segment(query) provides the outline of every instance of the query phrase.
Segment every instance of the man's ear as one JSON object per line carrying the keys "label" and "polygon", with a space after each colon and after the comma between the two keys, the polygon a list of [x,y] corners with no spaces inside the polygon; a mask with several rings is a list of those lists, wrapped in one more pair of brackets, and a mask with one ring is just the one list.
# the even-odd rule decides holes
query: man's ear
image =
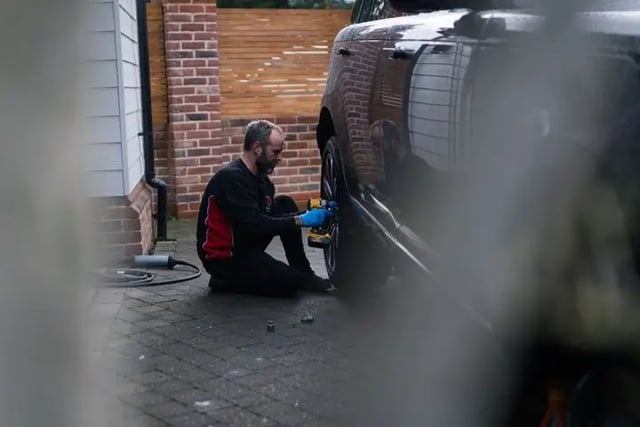
{"label": "man's ear", "polygon": [[256,153],[256,155],[260,155],[262,152],[262,147],[259,141],[256,141],[254,144],[254,153]]}

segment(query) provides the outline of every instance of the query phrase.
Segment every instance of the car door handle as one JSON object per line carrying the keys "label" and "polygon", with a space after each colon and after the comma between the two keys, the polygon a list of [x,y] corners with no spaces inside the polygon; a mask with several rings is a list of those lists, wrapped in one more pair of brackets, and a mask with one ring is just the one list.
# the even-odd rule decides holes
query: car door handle
{"label": "car door handle", "polygon": [[342,47],[338,49],[338,54],[344,56],[351,56],[352,54],[352,53],[348,48]]}
{"label": "car door handle", "polygon": [[399,60],[397,59],[403,60],[407,60],[412,58],[413,56],[413,52],[403,49],[394,49],[391,54],[390,59]]}

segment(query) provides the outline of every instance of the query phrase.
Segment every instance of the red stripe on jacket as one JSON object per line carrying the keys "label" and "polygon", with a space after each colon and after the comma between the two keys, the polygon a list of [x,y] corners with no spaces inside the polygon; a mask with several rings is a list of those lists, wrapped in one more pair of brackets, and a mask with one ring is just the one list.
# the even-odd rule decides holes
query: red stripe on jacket
{"label": "red stripe on jacket", "polygon": [[205,220],[206,234],[206,238],[202,248],[207,259],[227,259],[232,256],[233,238],[232,224],[216,204],[213,196],[209,196],[207,203],[207,216]]}

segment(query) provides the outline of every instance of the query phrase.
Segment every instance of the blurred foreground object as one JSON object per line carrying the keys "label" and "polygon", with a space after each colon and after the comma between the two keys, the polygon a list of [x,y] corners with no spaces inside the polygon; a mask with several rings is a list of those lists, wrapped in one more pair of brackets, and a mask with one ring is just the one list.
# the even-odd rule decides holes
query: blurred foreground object
{"label": "blurred foreground object", "polygon": [[[2,132],[2,152],[0,158],[0,275],[2,282],[0,289],[0,426],[96,426],[106,422],[94,404],[100,400],[93,387],[101,380],[97,370],[89,370],[88,323],[83,311],[88,308],[90,283],[86,272],[92,261],[93,249],[86,233],[89,229],[84,203],[86,196],[83,156],[87,139],[83,125],[85,88],[82,79],[85,30],[84,1],[22,1],[4,2],[0,16],[0,46],[4,56],[0,68],[0,128]],[[97,374],[90,378],[89,371]]]}

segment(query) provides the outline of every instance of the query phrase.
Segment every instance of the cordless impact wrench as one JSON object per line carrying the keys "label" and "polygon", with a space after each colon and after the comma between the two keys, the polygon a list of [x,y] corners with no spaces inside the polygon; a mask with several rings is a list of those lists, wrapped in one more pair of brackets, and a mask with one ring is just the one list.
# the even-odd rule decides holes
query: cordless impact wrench
{"label": "cordless impact wrench", "polygon": [[[335,218],[328,223],[318,227],[311,228],[308,238],[308,245],[311,247],[319,248],[323,249],[328,247],[331,243],[332,239],[329,230],[330,222],[335,220]],[[307,208],[309,210],[314,209],[325,208],[335,214],[337,208],[337,204],[320,198],[314,198],[309,200]]]}

